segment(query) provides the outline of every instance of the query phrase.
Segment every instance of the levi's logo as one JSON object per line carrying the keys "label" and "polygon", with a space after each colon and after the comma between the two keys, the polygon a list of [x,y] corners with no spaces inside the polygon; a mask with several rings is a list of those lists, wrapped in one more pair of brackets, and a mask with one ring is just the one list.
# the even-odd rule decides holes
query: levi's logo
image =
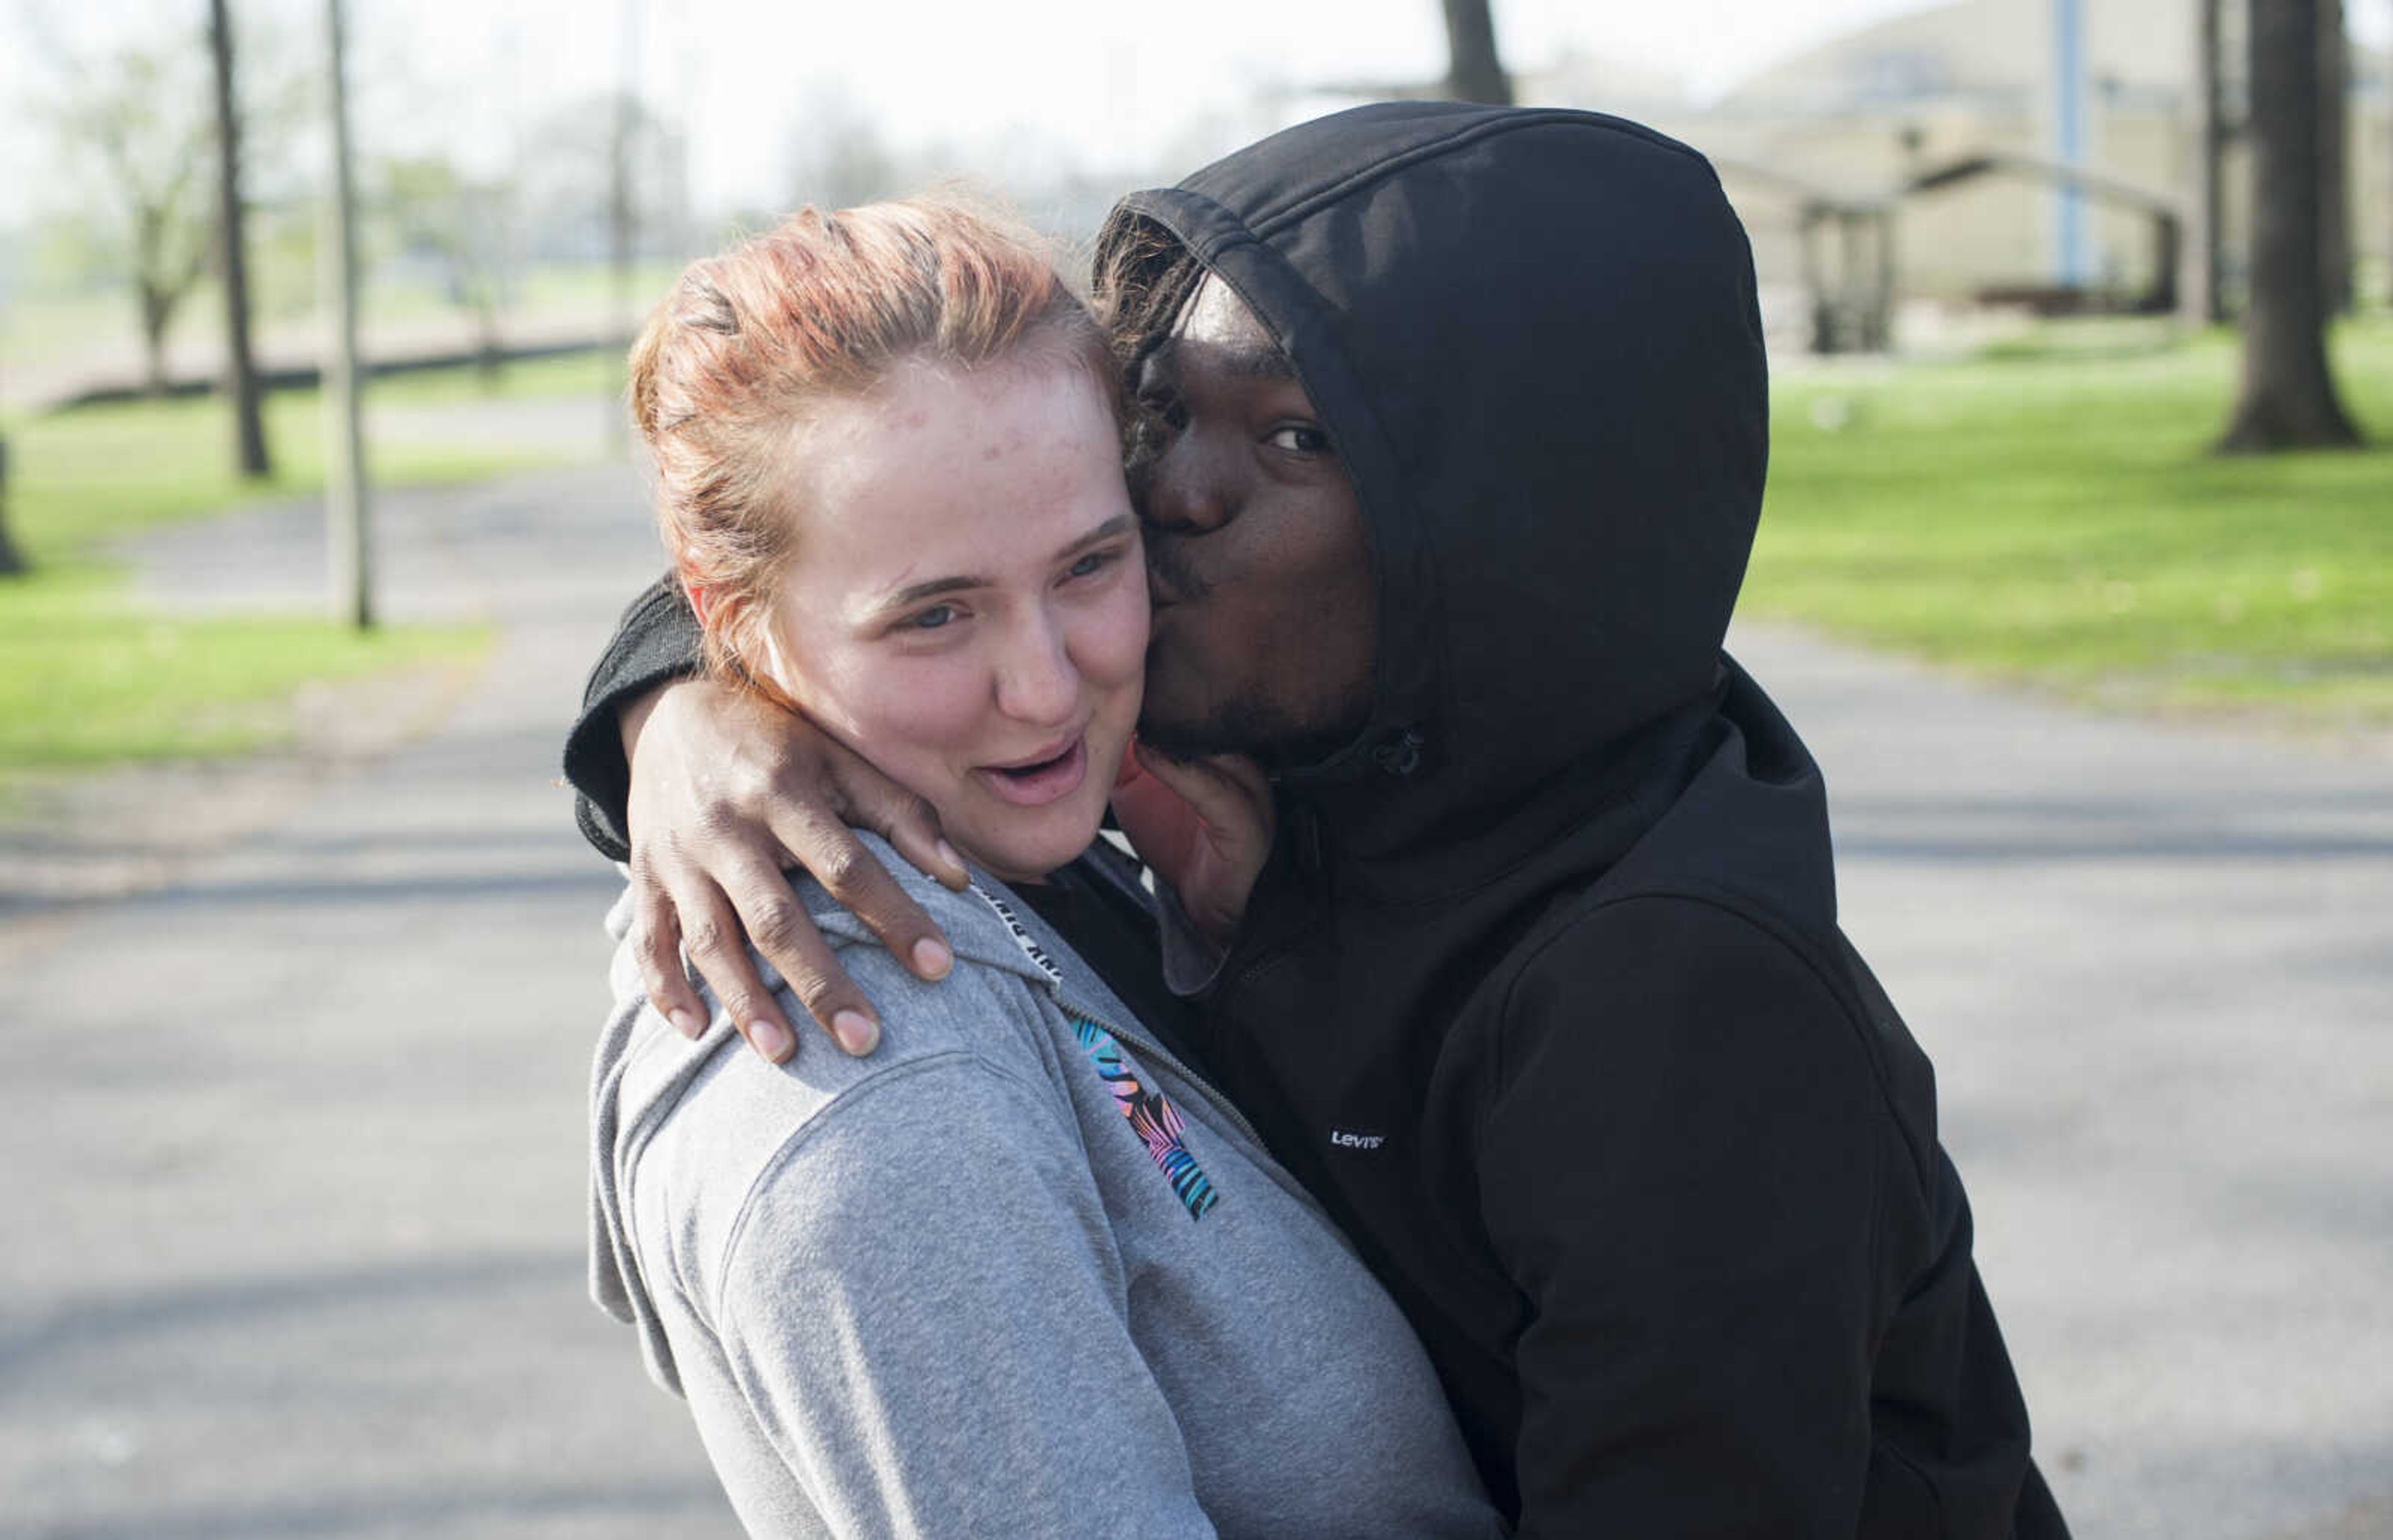
{"label": "levi's logo", "polygon": [[1378,1150],[1387,1142],[1383,1135],[1332,1129],[1328,1136],[1330,1144],[1336,1147],[1364,1151]]}

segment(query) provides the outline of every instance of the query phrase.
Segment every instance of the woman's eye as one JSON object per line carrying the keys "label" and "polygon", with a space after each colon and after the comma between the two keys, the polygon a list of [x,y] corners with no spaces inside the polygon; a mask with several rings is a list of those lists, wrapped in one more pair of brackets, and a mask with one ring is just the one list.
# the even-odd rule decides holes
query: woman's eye
{"label": "woman's eye", "polygon": [[1089,553],[1081,556],[1067,568],[1066,576],[1070,578],[1082,578],[1092,576],[1103,568],[1112,558],[1111,553]]}
{"label": "woman's eye", "polygon": [[1328,437],[1320,428],[1291,424],[1274,431],[1265,441],[1272,446],[1291,453],[1314,454],[1326,452],[1329,447]]}
{"label": "woman's eye", "polygon": [[956,618],[955,607],[948,605],[937,605],[927,608],[909,618],[905,623],[907,629],[928,631],[939,629],[947,625]]}

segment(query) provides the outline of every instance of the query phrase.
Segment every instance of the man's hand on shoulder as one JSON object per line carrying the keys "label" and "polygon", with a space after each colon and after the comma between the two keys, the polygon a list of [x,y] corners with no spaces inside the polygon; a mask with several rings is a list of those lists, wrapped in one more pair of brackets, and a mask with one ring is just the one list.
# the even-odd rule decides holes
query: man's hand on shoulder
{"label": "man's hand on shoulder", "polygon": [[953,889],[969,881],[961,860],[941,836],[935,811],[812,724],[730,684],[689,678],[662,685],[623,709],[620,720],[631,774],[628,813],[634,915],[631,939],[652,1005],[687,1036],[702,1031],[706,1016],[682,966],[685,952],[757,1052],[777,1063],[795,1051],[796,1039],[748,956],[748,943],[769,959],[813,1017],[851,1054],[870,1053],[879,1039],[877,1015],[797,902],[784,871],[800,867],[866,923],[894,955],[926,980],[944,977],[953,961],[942,933],[854,834],[851,825],[878,832],[920,869]]}

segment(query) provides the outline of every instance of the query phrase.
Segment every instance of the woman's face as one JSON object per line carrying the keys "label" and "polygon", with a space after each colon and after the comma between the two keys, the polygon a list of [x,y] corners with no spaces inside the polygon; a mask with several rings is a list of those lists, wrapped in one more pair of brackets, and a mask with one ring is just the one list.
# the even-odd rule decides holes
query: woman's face
{"label": "woman's face", "polygon": [[1140,707],[1149,604],[1138,529],[1124,487],[1116,425],[1098,385],[1067,360],[1041,359],[961,372],[903,363],[870,399],[837,403],[805,424],[795,446],[802,527],[775,603],[775,678],[804,712],[937,809],[948,838],[993,873],[1015,880],[1040,877],[1075,857],[1094,836]]}

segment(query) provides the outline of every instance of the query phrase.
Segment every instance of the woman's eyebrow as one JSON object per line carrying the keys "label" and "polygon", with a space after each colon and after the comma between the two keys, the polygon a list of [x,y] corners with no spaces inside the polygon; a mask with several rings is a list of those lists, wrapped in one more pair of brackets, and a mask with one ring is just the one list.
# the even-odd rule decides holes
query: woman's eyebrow
{"label": "woman's eyebrow", "polygon": [[1057,554],[1055,560],[1062,561],[1079,554],[1084,550],[1131,530],[1135,522],[1134,515],[1121,514],[1108,520],[1069,543]]}
{"label": "woman's eyebrow", "polygon": [[[916,583],[896,591],[877,602],[872,608],[875,614],[902,608],[929,598],[989,586],[993,580],[973,576],[948,576]],[[1124,514],[1116,516],[1067,544],[1053,558],[1058,562],[1065,561],[1087,549],[1128,532],[1135,524],[1135,516]]]}
{"label": "woman's eyebrow", "polygon": [[876,611],[904,607],[926,598],[987,586],[988,579],[966,576],[953,576],[933,580],[911,585],[888,595],[875,606]]}

